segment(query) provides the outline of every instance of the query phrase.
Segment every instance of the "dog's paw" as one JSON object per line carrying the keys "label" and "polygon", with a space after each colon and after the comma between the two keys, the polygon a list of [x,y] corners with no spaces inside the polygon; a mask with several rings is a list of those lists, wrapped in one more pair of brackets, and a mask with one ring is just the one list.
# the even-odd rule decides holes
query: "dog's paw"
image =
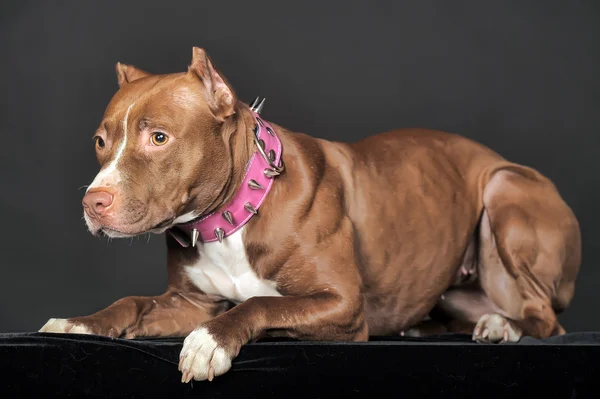
{"label": "dog's paw", "polygon": [[498,314],[484,314],[479,320],[475,328],[474,329],[472,339],[475,341],[485,343],[495,343],[518,342],[522,336],[522,332],[520,328],[516,326],[513,322]]}
{"label": "dog's paw", "polygon": [[55,333],[61,333],[84,334],[92,334],[91,330],[85,326],[80,324],[76,324],[71,322],[66,319],[61,319],[51,318],[38,332]]}
{"label": "dog's paw", "polygon": [[182,382],[187,383],[193,379],[198,381],[207,379],[211,382],[215,376],[219,376],[227,372],[231,367],[233,356],[228,354],[225,348],[221,347],[207,329],[203,327],[195,330],[186,337],[180,356],[179,369],[182,373]]}

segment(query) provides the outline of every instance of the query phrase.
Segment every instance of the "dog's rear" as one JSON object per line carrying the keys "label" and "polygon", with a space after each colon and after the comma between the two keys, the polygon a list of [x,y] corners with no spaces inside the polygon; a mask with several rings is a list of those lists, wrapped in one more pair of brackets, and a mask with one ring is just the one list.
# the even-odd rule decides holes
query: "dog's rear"
{"label": "dog's rear", "polygon": [[565,333],[563,327],[558,323],[557,315],[567,308],[573,297],[581,260],[581,240],[579,224],[574,214],[563,200],[552,182],[533,169],[518,165],[502,163],[492,167],[488,172],[483,191],[484,210],[474,239],[477,244],[476,271],[476,280],[452,288],[443,295],[434,314],[450,326],[457,320],[459,326],[474,325],[473,338],[479,341],[494,342],[517,341],[523,334],[540,338]]}
{"label": "dog's rear", "polygon": [[[551,181],[533,169],[509,162],[488,148],[460,136],[436,131],[405,129],[376,136],[347,147],[340,174],[346,178],[346,204],[354,225],[357,252],[364,266],[362,275],[366,289],[366,312],[371,333],[378,334],[398,333],[418,324],[437,303],[445,312],[447,326],[459,325],[462,332],[468,324],[476,339],[487,341],[518,340],[522,334],[543,337],[564,332],[556,320],[556,313],[567,307],[573,295],[581,254],[580,232],[576,218]],[[344,154],[344,146],[335,149]]]}

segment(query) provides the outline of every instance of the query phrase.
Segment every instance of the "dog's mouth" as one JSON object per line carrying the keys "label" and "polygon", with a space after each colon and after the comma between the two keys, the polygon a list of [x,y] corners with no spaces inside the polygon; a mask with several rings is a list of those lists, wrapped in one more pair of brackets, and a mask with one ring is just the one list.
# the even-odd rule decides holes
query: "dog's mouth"
{"label": "dog's mouth", "polygon": [[133,234],[131,233],[126,233],[113,228],[105,227],[101,227],[101,228],[97,230],[98,231],[92,233],[93,235],[101,237],[118,238],[131,238],[140,235],[145,233],[143,232]]}
{"label": "dog's mouth", "polygon": [[94,235],[113,238],[130,238],[149,233],[160,234],[171,228],[175,219],[174,217],[169,217],[147,229],[142,230],[134,232],[127,232],[117,229],[113,227],[102,226],[96,231]]}
{"label": "dog's mouth", "polygon": [[154,230],[167,229],[172,226],[173,223],[175,219],[174,217],[171,217],[167,218],[150,229],[150,231]]}
{"label": "dog's mouth", "polygon": [[90,218],[84,211],[84,218],[91,234],[95,236],[115,238],[130,238],[146,234],[160,234],[164,233],[171,228],[177,225],[190,223],[202,216],[197,216],[191,221],[186,214],[180,216],[175,212],[171,212],[161,215],[163,218],[158,222],[154,222],[156,214],[152,215],[147,210],[144,216],[136,220],[132,220],[126,221],[124,217],[114,217],[107,220],[99,220]]}

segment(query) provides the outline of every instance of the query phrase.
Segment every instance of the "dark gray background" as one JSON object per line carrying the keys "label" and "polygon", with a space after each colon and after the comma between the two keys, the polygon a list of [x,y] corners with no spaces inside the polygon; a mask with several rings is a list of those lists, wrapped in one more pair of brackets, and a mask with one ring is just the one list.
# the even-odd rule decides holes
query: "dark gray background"
{"label": "dark gray background", "polygon": [[4,1],[0,13],[0,74],[2,83],[0,113],[0,215],[4,225],[0,234],[0,331],[35,331],[50,317],[67,317],[94,312],[123,296],[160,294],[166,285],[164,237],[110,242],[88,235],[82,216],[80,187],[91,182],[97,170],[91,137],[116,87],[115,62],[130,63],[156,73],[186,71],[193,45],[206,48],[243,100],[250,101],[256,94],[268,97],[264,117],[287,127],[329,139],[351,141],[395,127],[427,127],[460,133],[487,144],[511,160],[533,166],[552,178],[581,221],[584,238],[584,260],[573,305],[561,319],[568,330],[600,330],[599,210],[600,194],[600,1],[362,1],[184,1],[82,1],[60,2]]}

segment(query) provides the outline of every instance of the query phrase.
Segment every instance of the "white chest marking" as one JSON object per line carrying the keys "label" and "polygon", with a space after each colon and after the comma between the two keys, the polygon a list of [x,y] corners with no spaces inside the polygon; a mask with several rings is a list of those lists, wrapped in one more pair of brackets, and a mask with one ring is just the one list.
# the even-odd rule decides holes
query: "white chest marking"
{"label": "white chest marking", "polygon": [[249,264],[242,239],[243,226],[242,228],[224,239],[222,243],[214,242],[204,244],[200,242],[197,245],[200,259],[194,264],[185,266],[184,269],[190,279],[200,290],[209,295],[216,295],[240,304],[253,296],[282,296],[277,290],[274,282],[259,278]]}

